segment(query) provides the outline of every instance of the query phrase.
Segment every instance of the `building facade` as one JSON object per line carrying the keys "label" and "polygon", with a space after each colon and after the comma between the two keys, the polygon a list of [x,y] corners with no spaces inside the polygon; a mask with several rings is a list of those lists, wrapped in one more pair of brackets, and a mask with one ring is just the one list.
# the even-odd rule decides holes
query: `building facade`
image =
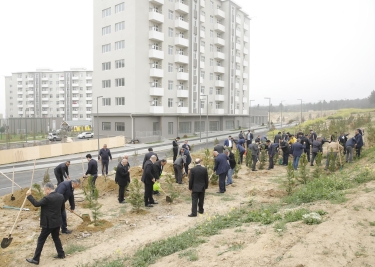
{"label": "building facade", "polygon": [[57,72],[47,69],[40,69],[34,72],[19,72],[5,77],[6,113],[8,118],[43,118],[56,117],[65,120],[91,120],[92,108],[92,78],[93,72],[81,68],[77,68],[66,71]]}
{"label": "building facade", "polygon": [[[249,18],[233,0],[156,0],[142,1],[104,0],[94,2],[94,87],[93,94],[94,102],[98,101],[99,113],[99,127],[103,134],[114,135],[124,132],[126,136],[135,137],[154,133],[167,137],[194,133],[207,130],[216,131],[250,126],[249,109]],[[261,122],[266,122],[267,114],[260,115]],[[96,116],[96,104],[92,115]],[[208,123],[204,119],[208,115]]]}

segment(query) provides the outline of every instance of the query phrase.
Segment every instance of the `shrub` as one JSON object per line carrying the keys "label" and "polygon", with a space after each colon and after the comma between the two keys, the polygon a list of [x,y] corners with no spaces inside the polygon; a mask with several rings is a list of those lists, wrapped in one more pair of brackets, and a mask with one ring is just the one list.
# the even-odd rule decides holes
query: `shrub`
{"label": "shrub", "polygon": [[303,222],[306,224],[312,225],[313,224],[320,224],[322,222],[322,218],[318,213],[314,212],[311,213],[302,215],[304,216],[303,217]]}
{"label": "shrub", "polygon": [[288,163],[287,170],[287,179],[285,183],[286,189],[286,190],[289,196],[291,194],[295,186],[295,175],[294,168],[292,164],[293,163],[289,161]]}
{"label": "shrub", "polygon": [[49,182],[51,182],[49,172],[49,168],[47,168],[47,171],[46,169],[45,173],[43,177],[43,181],[42,184],[43,186]]}
{"label": "shrub", "polygon": [[93,179],[94,178],[90,175],[87,179],[87,184],[83,187],[83,191],[85,196],[85,198],[88,203],[87,205],[90,209],[94,207],[95,205],[95,201],[98,199],[99,193],[92,181]]}
{"label": "shrub", "polygon": [[267,153],[265,147],[265,146],[266,145],[262,144],[260,152],[260,159],[259,170],[263,170],[265,167],[267,159]]}
{"label": "shrub", "polygon": [[129,185],[129,196],[128,200],[131,205],[132,205],[133,209],[136,213],[139,213],[141,210],[141,208],[144,204],[144,197],[141,190],[142,190],[142,182],[138,181],[140,180],[136,178],[134,178]]}
{"label": "shrub", "polygon": [[36,194],[35,198],[38,200],[42,199],[43,197],[43,193],[41,187],[38,183],[34,183],[32,186],[32,187],[34,190],[35,192],[36,190]]}
{"label": "shrub", "polygon": [[309,176],[309,171],[306,167],[308,163],[307,157],[306,153],[303,153],[300,159],[299,165],[300,167],[299,172],[299,176],[300,176],[298,180],[303,183],[306,184],[308,180]]}
{"label": "shrub", "polygon": [[176,185],[175,179],[171,174],[167,174],[166,177],[167,187],[167,191],[170,198],[172,202],[180,196],[180,192],[178,188],[176,188],[175,183]]}

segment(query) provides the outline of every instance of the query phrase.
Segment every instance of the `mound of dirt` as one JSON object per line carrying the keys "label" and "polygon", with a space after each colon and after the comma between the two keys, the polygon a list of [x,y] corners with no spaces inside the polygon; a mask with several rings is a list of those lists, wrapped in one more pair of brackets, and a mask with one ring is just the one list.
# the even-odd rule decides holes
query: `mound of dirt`
{"label": "mound of dirt", "polygon": [[[15,200],[11,201],[11,195],[13,194],[9,194],[2,197],[2,201],[4,204],[5,205],[9,206],[16,207],[20,208],[26,196],[26,193],[29,188],[25,188],[15,191],[14,191],[13,195],[15,198]],[[39,209],[35,207],[29,202],[31,201],[26,200],[24,208],[28,208],[31,210],[37,210]],[[35,194],[33,191],[33,195],[35,198]]]}
{"label": "mound of dirt", "polygon": [[132,178],[141,177],[142,175],[142,168],[139,166],[135,166],[137,167],[131,167],[130,170],[130,177]]}
{"label": "mound of dirt", "polygon": [[172,174],[174,173],[173,164],[171,163],[167,163],[163,168],[163,172],[169,173]]}
{"label": "mound of dirt", "polygon": [[[98,178],[96,180],[95,185],[99,192],[99,194],[111,192],[116,192],[117,188],[118,190],[118,185],[116,184],[114,180],[110,179],[109,177],[105,178],[104,176],[98,176]],[[87,185],[88,179],[82,179],[81,182],[81,186],[84,187]]]}
{"label": "mound of dirt", "polygon": [[90,233],[102,231],[102,232],[109,228],[110,228],[114,225],[110,222],[105,220],[100,220],[96,223],[99,225],[95,226],[94,223],[95,222],[83,222],[77,227],[75,231],[84,232],[90,232]]}

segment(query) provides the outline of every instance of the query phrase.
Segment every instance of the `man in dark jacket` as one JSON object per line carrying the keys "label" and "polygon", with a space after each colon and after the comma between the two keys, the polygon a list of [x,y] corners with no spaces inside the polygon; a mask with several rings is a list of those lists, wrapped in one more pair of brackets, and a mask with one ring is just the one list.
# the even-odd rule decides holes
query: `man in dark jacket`
{"label": "man in dark jacket", "polygon": [[232,149],[234,144],[233,143],[232,139],[234,139],[230,136],[228,136],[228,137],[224,142],[224,147],[226,148],[228,147]]}
{"label": "man in dark jacket", "polygon": [[234,172],[234,170],[236,166],[236,162],[234,154],[230,151],[229,150],[225,150],[225,154],[226,154],[229,160],[229,163],[230,167],[228,171],[227,176],[226,186],[227,186],[233,183],[232,177]]}
{"label": "man in dark jacket", "polygon": [[192,195],[192,211],[190,215],[187,216],[192,217],[196,217],[197,215],[197,205],[199,208],[198,212],[203,215],[204,211],[204,207],[203,209],[204,201],[205,191],[208,187],[208,173],[206,168],[201,166],[200,158],[195,160],[196,165],[195,167],[191,169],[190,173],[189,184],[189,190],[191,191]]}
{"label": "man in dark jacket", "polygon": [[346,137],[350,134],[341,133],[339,137],[338,138],[339,144],[343,146],[344,148],[344,156],[346,153],[346,143],[348,139],[348,137]]}
{"label": "man in dark jacket", "polygon": [[182,144],[182,148],[184,148],[184,149],[189,151],[190,152],[191,152],[191,148],[190,145],[189,145],[187,140],[185,140],[183,146]]}
{"label": "man in dark jacket", "polygon": [[239,135],[239,139],[244,139],[244,136],[243,131],[240,131]]}
{"label": "man in dark jacket", "polygon": [[321,138],[319,138],[315,140],[312,143],[312,155],[310,165],[313,166],[314,166],[314,161],[316,157],[319,152],[322,153],[323,153],[322,145],[323,145]]}
{"label": "man in dark jacket", "polygon": [[223,145],[219,144],[218,144],[214,147],[214,151],[217,151],[219,154],[224,152],[225,149]]}
{"label": "man in dark jacket", "polygon": [[271,144],[271,141],[269,140],[266,141],[268,155],[269,157],[269,165],[268,170],[270,170],[274,168],[274,163],[273,159],[275,155],[276,151],[276,148],[274,144]]}
{"label": "man in dark jacket", "polygon": [[298,141],[293,144],[291,149],[293,157],[293,166],[295,170],[297,170],[299,162],[299,160],[306,146],[305,145],[300,143],[300,139],[298,139],[296,140]]}
{"label": "man in dark jacket", "polygon": [[182,184],[182,171],[183,167],[186,162],[186,155],[182,155],[182,156],[176,159],[176,161],[174,161],[173,166],[175,175],[176,183],[181,184]]}
{"label": "man in dark jacket", "polygon": [[239,152],[239,160],[238,164],[242,164],[243,160],[243,156],[245,152],[246,151],[244,147],[243,148],[244,142],[246,140],[242,139],[239,139],[236,145],[236,147]]}
{"label": "man in dark jacket", "polygon": [[353,137],[348,139],[345,145],[346,149],[346,162],[352,163],[353,159],[353,150],[356,144],[356,140],[355,137]]}
{"label": "man in dark jacket", "polygon": [[277,136],[276,134],[274,138],[274,143],[276,147],[278,147],[280,142],[281,142],[282,139],[281,132],[278,132]]}
{"label": "man in dark jacket", "polygon": [[[58,193],[63,195],[64,197],[65,202],[69,199],[71,213],[75,210],[74,191],[74,189],[79,187],[80,185],[80,181],[81,180],[77,179],[75,180],[65,181],[58,185],[58,186],[55,191]],[[63,235],[64,234],[69,234],[73,231],[67,229],[67,219],[65,207],[64,203],[64,209],[61,214],[62,218],[62,222],[61,227]]]}
{"label": "man in dark jacket", "polygon": [[62,223],[62,219],[61,214],[64,209],[64,198],[61,194],[54,192],[54,185],[51,183],[46,183],[43,188],[45,196],[39,201],[36,201],[31,194],[31,190],[29,189],[26,194],[28,200],[32,203],[34,207],[41,207],[40,218],[40,226],[42,229],[40,234],[38,238],[37,245],[33,258],[26,259],[27,262],[32,263],[38,265],[40,260],[41,253],[47,237],[51,234],[57,251],[57,256],[54,258],[65,258],[65,254],[59,236],[59,230]]}
{"label": "man in dark jacket", "polygon": [[58,185],[64,181],[64,177],[68,180],[70,180],[69,174],[69,170],[68,170],[70,163],[70,161],[66,161],[66,162],[60,164],[54,169],[54,173],[58,183]]}
{"label": "man in dark jacket", "polygon": [[92,158],[91,154],[87,154],[86,157],[86,158],[88,161],[88,167],[86,172],[84,176],[85,177],[87,177],[87,175],[91,175],[92,177],[92,181],[93,187],[95,187],[95,183],[98,175],[97,176],[98,170],[97,161]]}
{"label": "man in dark jacket", "polygon": [[122,160],[118,165],[116,170],[115,181],[119,186],[118,200],[120,204],[126,203],[125,202],[124,194],[127,186],[130,182],[130,177],[128,161],[127,159],[122,159]]}
{"label": "man in dark jacket", "polygon": [[310,137],[312,140],[313,141],[317,140],[317,136],[316,132],[314,132],[311,128],[310,131]]}
{"label": "man in dark jacket", "polygon": [[280,143],[280,147],[282,151],[283,155],[283,165],[286,166],[288,165],[288,163],[290,152],[290,148],[288,142],[285,140]]}
{"label": "man in dark jacket", "polygon": [[251,153],[252,161],[252,171],[257,171],[256,168],[256,164],[258,160],[259,150],[259,142],[255,142],[254,144],[251,144],[249,148],[247,153]]}
{"label": "man in dark jacket", "polygon": [[308,136],[302,136],[301,139],[301,144],[305,144],[305,145],[304,153],[306,153],[308,162],[310,162],[310,143],[308,138],[306,137]]}
{"label": "man in dark jacket", "polygon": [[180,139],[180,137],[178,137],[172,142],[173,150],[173,163],[176,159],[178,154],[178,150],[179,146],[178,142]]}
{"label": "man in dark jacket", "polygon": [[[166,165],[167,161],[164,159],[156,161],[153,165],[154,174],[155,176],[155,180],[157,181],[159,180],[161,175],[163,171],[163,167]],[[157,191],[153,191],[153,194],[159,195],[160,193]]]}
{"label": "man in dark jacket", "polygon": [[153,204],[158,204],[158,202],[155,202],[153,198],[153,185],[156,180],[155,177],[153,164],[156,162],[156,157],[157,156],[153,155],[149,158],[151,159],[145,162],[144,169],[142,177],[142,181],[144,184],[144,197],[145,207],[153,207]]}
{"label": "man in dark jacket", "polygon": [[226,190],[225,185],[225,179],[230,168],[229,161],[228,163],[228,158],[224,153],[220,154],[216,151],[214,151],[215,163],[214,170],[219,177],[219,189],[220,191],[216,193],[225,193]]}
{"label": "man in dark jacket", "polygon": [[108,170],[109,160],[112,160],[112,156],[110,150],[108,149],[106,144],[104,144],[102,149],[100,149],[99,153],[98,160],[101,160],[102,166],[102,174],[103,176],[108,175]]}
{"label": "man in dark jacket", "polygon": [[185,155],[186,157],[186,161],[184,165],[185,175],[188,175],[188,167],[190,164],[192,160],[192,158],[191,158],[189,150],[182,148],[181,148],[180,152],[180,156],[181,156]]}
{"label": "man in dark jacket", "polygon": [[149,147],[151,148],[148,148],[148,150],[149,152],[145,154],[144,159],[142,165],[142,169],[144,169],[144,165],[146,161],[147,161],[152,157],[150,156],[154,155],[156,156],[156,160],[158,161],[158,157],[156,153],[153,152],[153,148]]}
{"label": "man in dark jacket", "polygon": [[356,129],[355,134],[356,145],[355,143],[356,154],[357,158],[360,158],[360,155],[361,149],[363,145],[363,138],[361,134],[362,131],[360,129]]}

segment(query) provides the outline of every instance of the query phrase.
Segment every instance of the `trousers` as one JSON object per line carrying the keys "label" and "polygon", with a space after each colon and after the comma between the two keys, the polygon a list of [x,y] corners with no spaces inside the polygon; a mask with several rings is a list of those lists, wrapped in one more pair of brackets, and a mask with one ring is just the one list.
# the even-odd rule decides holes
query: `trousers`
{"label": "trousers", "polygon": [[289,153],[283,152],[283,165],[288,165],[289,155]]}
{"label": "trousers", "polygon": [[225,183],[225,179],[227,175],[227,172],[219,174],[219,188],[220,192],[224,193],[226,190]]}
{"label": "trousers", "polygon": [[299,162],[300,156],[297,156],[293,158],[293,166],[295,170],[297,170]]}
{"label": "trousers", "polygon": [[54,172],[57,182],[58,185],[64,181],[64,179],[63,175],[58,173],[54,170]]}
{"label": "trousers", "polygon": [[181,166],[177,165],[173,165],[175,176],[176,182],[178,183],[182,183],[182,170]]}
{"label": "trousers", "polygon": [[174,163],[177,157],[178,151],[178,147],[173,147],[173,161]]}
{"label": "trousers", "polygon": [[204,208],[203,207],[204,203],[205,191],[201,192],[192,192],[192,213],[193,215],[197,215],[197,207],[198,205],[198,209],[199,213],[203,213],[204,212]]}
{"label": "trousers", "polygon": [[59,231],[60,227],[55,227],[57,228],[42,228],[41,232],[38,238],[37,245],[34,255],[33,259],[39,262],[42,250],[46,240],[49,235],[51,234],[55,245],[55,247],[59,257],[65,256],[65,254],[59,236]]}
{"label": "trousers", "polygon": [[273,162],[274,155],[269,155],[269,169],[273,169],[274,167],[274,160]]}
{"label": "trousers", "polygon": [[258,159],[257,155],[252,155],[252,170],[255,170],[256,168],[256,164]]}
{"label": "trousers", "polygon": [[148,204],[152,204],[154,203],[153,194],[153,183],[148,184],[144,183],[144,189],[145,187],[144,194],[144,198],[145,206],[150,205]]}
{"label": "trousers", "polygon": [[353,147],[349,146],[347,146],[346,149],[346,162],[350,162],[350,164],[353,160]]}
{"label": "trousers", "polygon": [[121,204],[122,200],[123,202],[125,198],[124,199],[125,190],[127,185],[119,185],[119,194],[118,194],[119,196],[118,200]]}
{"label": "trousers", "polygon": [[109,160],[103,160],[101,161],[102,165],[102,174],[104,175],[108,175],[108,170]]}
{"label": "trousers", "polygon": [[62,232],[66,231],[67,229],[67,216],[65,208],[64,209],[61,214],[62,216],[62,223],[61,228]]}

